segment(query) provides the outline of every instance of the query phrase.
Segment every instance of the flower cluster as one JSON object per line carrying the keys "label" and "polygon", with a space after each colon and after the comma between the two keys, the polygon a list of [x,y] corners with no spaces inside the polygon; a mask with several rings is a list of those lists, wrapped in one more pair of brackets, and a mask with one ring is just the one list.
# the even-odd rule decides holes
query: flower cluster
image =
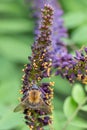
{"label": "flower cluster", "polygon": [[56,0],[51,0],[51,4],[53,5],[54,9],[54,17],[52,29],[52,45],[49,51],[51,55],[53,60],[53,65],[55,62],[59,57],[60,54],[62,57],[64,51],[64,55],[67,51],[67,50],[64,44],[66,43],[63,42],[63,38],[67,38],[68,36],[66,28],[64,26],[64,22],[62,18],[63,12],[64,11],[62,11],[60,6]]}
{"label": "flower cluster", "polygon": [[34,0],[34,5],[35,5],[34,7],[36,10],[34,14],[35,18],[39,19],[36,21],[37,23],[35,30],[35,35],[37,36],[39,33],[38,26],[40,25],[41,17],[39,10],[41,8],[43,8],[44,4],[45,3],[49,3],[54,9],[54,13],[53,24],[51,28],[52,28],[52,36],[51,40],[52,38],[52,43],[50,47],[48,49],[51,59],[52,57],[53,63],[53,67],[56,61],[57,64],[58,59],[61,58],[60,55],[62,56],[67,53],[67,50],[65,44],[64,46],[63,38],[67,38],[68,37],[67,30],[64,26],[64,24],[63,26],[64,22],[62,18],[63,12],[60,6],[57,1],[58,0],[52,0],[46,1],[48,0],[44,1],[46,0],[41,1],[43,0],[38,0],[36,1]]}
{"label": "flower cluster", "polygon": [[76,51],[76,56],[74,61],[76,62],[76,66],[73,68],[77,73],[76,72],[77,76],[76,74],[76,79],[80,81],[85,84],[87,84],[87,49],[85,46],[84,50]]}
{"label": "flower cluster", "polygon": [[[53,89],[51,86],[55,85],[54,84],[53,82],[45,83],[42,82],[42,79],[49,77],[51,77],[52,71],[54,68],[55,70],[55,75],[60,75],[64,78],[65,77],[71,82],[73,82],[77,80],[82,81],[82,83],[83,83],[87,84],[87,48],[84,48],[84,51],[76,51],[76,56],[74,57],[70,54],[69,54],[65,44],[62,39],[67,37],[67,31],[63,24],[63,20],[61,17],[63,13],[63,12],[60,7],[56,0],[45,0],[47,1],[37,0],[38,1],[33,0],[33,1],[35,5],[36,13],[35,11],[34,17],[38,17],[37,24],[35,31],[35,41],[33,45],[32,46],[32,54],[29,58],[30,63],[25,66],[25,69],[23,69],[24,73],[25,73],[23,77],[23,86],[21,92],[23,93],[23,97],[21,99],[21,105],[23,108],[27,125],[29,126],[31,130],[43,130],[45,125],[46,126],[53,123],[52,122],[52,116],[51,118],[52,112],[52,107]],[[41,13],[40,15],[40,10],[38,9],[41,9]]]}
{"label": "flower cluster", "polygon": [[70,82],[73,82],[77,80],[83,82],[81,83],[87,84],[87,48],[84,48],[84,50],[76,51],[76,55],[74,58],[73,56],[67,57],[63,57],[63,60],[62,58],[60,64],[62,64],[58,67],[57,65],[57,70],[58,68],[57,72],[61,74],[62,76],[67,78]]}
{"label": "flower cluster", "polygon": [[[37,26],[38,24],[37,28],[40,24],[40,22],[41,16],[39,10],[39,8],[42,8],[44,4],[44,2],[49,2],[49,4],[53,6],[54,10],[54,15],[53,24],[51,28],[52,28],[52,43],[50,47],[48,49],[50,56],[52,59],[52,64],[53,68],[57,69],[56,70],[55,76],[56,75],[60,75],[64,78],[65,77],[71,82],[73,82],[77,80],[79,80],[86,84],[87,80],[86,71],[86,56],[82,53],[78,51],[76,53],[76,57],[74,57],[70,54],[69,54],[65,44],[62,40],[63,38],[67,38],[68,36],[67,31],[63,24],[64,21],[63,20],[61,16],[63,15],[63,11],[61,10],[60,6],[56,0],[45,1],[37,0],[39,2],[34,1],[35,5],[37,12],[36,10],[36,15],[35,15],[38,19]],[[36,35],[40,34],[39,33],[39,31],[36,27],[35,32]],[[86,48],[85,51],[86,53]],[[85,60],[82,60],[83,59]]]}
{"label": "flower cluster", "polygon": [[21,91],[23,94],[23,96],[21,100],[22,104],[25,108],[24,107],[24,111],[26,122],[26,124],[33,130],[42,130],[44,126],[51,124],[52,122],[51,113],[52,115],[52,106],[51,101],[53,97],[53,90],[51,86],[53,86],[54,83],[50,82],[51,83],[41,83],[42,79],[48,77],[50,77],[51,74],[52,60],[49,56],[48,49],[47,49],[51,44],[51,36],[52,34],[51,29],[53,18],[53,8],[49,5],[45,4],[43,9],[41,9],[41,15],[42,17],[40,26],[38,27],[40,32],[37,36],[33,45],[32,46],[32,55],[30,58],[29,56],[30,64],[27,64],[23,70],[25,73],[23,77],[23,86]]}

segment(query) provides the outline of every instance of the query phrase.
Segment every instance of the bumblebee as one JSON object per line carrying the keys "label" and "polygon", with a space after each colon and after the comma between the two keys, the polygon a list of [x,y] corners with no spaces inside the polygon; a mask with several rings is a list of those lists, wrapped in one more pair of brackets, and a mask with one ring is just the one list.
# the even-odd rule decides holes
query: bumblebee
{"label": "bumblebee", "polygon": [[36,84],[33,84],[33,85],[29,91],[28,89],[28,92],[26,96],[23,100],[24,101],[20,101],[22,102],[14,109],[14,112],[23,111],[26,109],[41,110],[45,111],[46,112],[51,113],[51,111],[50,106],[46,103],[45,103],[44,99],[43,99],[45,95],[43,93],[40,89]]}

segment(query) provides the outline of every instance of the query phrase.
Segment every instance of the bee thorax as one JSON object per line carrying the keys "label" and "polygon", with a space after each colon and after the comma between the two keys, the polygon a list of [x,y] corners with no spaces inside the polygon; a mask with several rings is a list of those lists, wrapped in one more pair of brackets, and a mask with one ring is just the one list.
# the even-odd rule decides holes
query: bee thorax
{"label": "bee thorax", "polygon": [[28,99],[30,103],[35,104],[39,103],[41,94],[41,92],[37,90],[31,90],[29,93],[29,98]]}

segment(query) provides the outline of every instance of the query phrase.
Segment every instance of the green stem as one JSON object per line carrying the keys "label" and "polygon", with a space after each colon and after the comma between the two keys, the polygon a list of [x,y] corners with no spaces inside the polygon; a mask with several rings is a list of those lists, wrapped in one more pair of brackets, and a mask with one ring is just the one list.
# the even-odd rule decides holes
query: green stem
{"label": "green stem", "polygon": [[73,114],[67,121],[65,124],[65,125],[62,130],[66,130],[69,125],[74,118],[82,107],[85,103],[87,101],[87,97],[86,97],[81,104],[79,104],[76,110]]}

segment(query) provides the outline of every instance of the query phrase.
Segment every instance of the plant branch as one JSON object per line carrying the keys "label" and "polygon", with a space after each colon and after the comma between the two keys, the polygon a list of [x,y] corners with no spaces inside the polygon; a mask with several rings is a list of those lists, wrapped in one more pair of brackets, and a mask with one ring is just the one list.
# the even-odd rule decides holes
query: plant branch
{"label": "plant branch", "polygon": [[66,130],[69,125],[74,118],[82,107],[85,103],[87,101],[87,97],[86,97],[81,104],[79,104],[76,110],[73,114],[67,121],[65,124],[65,125],[62,130]]}

